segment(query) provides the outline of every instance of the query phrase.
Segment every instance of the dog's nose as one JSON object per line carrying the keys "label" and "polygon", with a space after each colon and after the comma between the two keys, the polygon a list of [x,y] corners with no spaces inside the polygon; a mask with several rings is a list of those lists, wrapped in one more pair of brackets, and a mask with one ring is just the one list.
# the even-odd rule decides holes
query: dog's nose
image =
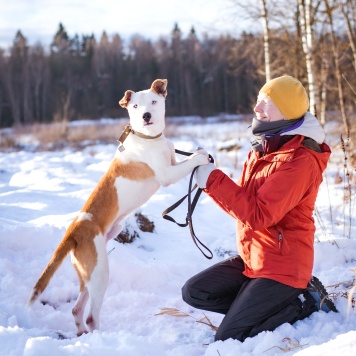
{"label": "dog's nose", "polygon": [[151,118],[151,114],[148,112],[147,112],[143,114],[143,117],[144,121],[148,123],[149,122]]}

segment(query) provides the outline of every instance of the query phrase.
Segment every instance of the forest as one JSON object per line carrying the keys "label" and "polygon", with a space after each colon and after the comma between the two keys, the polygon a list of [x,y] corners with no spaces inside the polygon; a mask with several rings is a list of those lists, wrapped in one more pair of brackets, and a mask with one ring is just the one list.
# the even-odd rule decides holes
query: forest
{"label": "forest", "polygon": [[293,75],[305,84],[311,98],[311,108],[323,123],[329,118],[341,118],[347,131],[355,117],[356,90],[356,0],[298,0],[292,1],[274,0],[246,1],[231,0],[234,11],[231,15],[237,17],[243,6],[251,21],[261,21],[261,32],[242,31],[238,36],[197,33],[193,26],[189,33],[182,33],[178,23],[172,25],[172,31],[153,40],[145,38],[144,34],[136,34],[126,40],[118,33],[109,35],[104,31],[99,39],[92,34],[76,34],[70,37],[64,23],[60,23],[49,46],[38,43],[30,46],[25,34],[20,28],[15,34],[12,46],[0,49],[0,127],[90,119],[124,117],[127,113],[117,105],[125,90],[145,90],[155,78],[166,78],[169,82],[169,91],[167,99],[167,116],[199,115],[204,118],[222,113],[251,113],[258,90],[267,79],[286,74]]}

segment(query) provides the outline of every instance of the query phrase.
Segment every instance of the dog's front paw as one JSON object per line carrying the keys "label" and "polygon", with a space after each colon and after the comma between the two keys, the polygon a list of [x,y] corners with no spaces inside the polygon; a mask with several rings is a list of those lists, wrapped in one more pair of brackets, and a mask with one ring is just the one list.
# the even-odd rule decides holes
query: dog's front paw
{"label": "dog's front paw", "polygon": [[209,153],[204,150],[199,150],[191,156],[191,159],[193,159],[196,166],[201,165],[205,165],[209,163]]}

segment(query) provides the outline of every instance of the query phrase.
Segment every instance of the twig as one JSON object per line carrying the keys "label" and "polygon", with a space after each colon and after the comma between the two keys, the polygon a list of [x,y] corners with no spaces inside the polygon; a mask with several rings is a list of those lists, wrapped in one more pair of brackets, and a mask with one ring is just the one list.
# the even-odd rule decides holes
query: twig
{"label": "twig", "polygon": [[277,348],[284,352],[288,352],[294,350],[294,349],[303,348],[303,346],[309,345],[307,344],[301,345],[299,341],[296,339],[295,338],[296,342],[293,342],[291,338],[287,337],[286,337],[281,341],[289,343],[284,347],[276,346],[274,346],[264,351],[265,352],[266,352],[274,348]]}
{"label": "twig", "polygon": [[356,92],[352,86],[346,78],[344,74],[342,74],[342,76],[346,82],[349,86],[351,90],[355,95],[356,97]]}
{"label": "twig", "polygon": [[[346,145],[341,132],[340,137],[340,138],[343,154],[344,152],[344,172],[345,176],[344,183],[344,200],[346,204],[347,201],[348,202],[349,210],[349,216],[348,231],[347,236],[350,240],[351,234],[351,205],[352,207],[351,200],[352,200],[351,193],[350,174],[348,170],[348,166],[347,161],[348,160],[347,155],[346,146],[348,146],[349,139],[349,135],[350,133],[348,131],[346,141]],[[346,221],[345,204],[344,205],[344,233],[346,236]],[[346,190],[348,195],[348,196],[345,195]]]}
{"label": "twig", "polygon": [[[356,288],[356,283],[350,290],[348,297],[347,315],[347,319],[348,319],[352,303],[353,299],[353,294]],[[353,272],[355,273],[356,276],[356,268],[354,270],[353,268]]]}
{"label": "twig", "polygon": [[193,318],[196,322],[204,324],[210,327],[212,330],[217,331],[219,327],[217,327],[211,323],[210,319],[203,313],[204,317],[199,319],[198,319],[191,315],[183,312],[175,308],[171,308],[163,307],[165,308],[160,308],[161,312],[153,315],[156,315],[154,316],[163,315],[169,315],[177,317],[189,317]]}
{"label": "twig", "polygon": [[330,218],[332,229],[332,233],[333,231],[333,218],[332,207],[331,203],[330,192],[328,182],[327,175],[325,171],[324,172],[324,180],[326,183],[326,184],[328,195],[329,204]]}
{"label": "twig", "polygon": [[[334,240],[330,240],[329,236],[328,238],[327,230],[321,218],[321,215],[316,206],[315,208],[315,215],[318,222],[321,227],[321,229],[326,240],[328,240],[332,245],[336,245],[339,249],[340,248],[336,241]],[[319,243],[320,241],[321,240],[317,237],[316,237]]]}

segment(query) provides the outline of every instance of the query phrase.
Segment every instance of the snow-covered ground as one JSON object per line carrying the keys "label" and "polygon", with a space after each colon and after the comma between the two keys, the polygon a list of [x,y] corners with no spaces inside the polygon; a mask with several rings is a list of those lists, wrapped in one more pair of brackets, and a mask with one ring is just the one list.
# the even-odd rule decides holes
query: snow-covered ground
{"label": "snow-covered ground", "polygon": [[[343,155],[339,147],[339,134],[335,125],[328,124],[327,129],[327,141],[334,149],[316,205],[316,233],[314,274],[320,278],[335,300],[339,313],[314,313],[309,318],[292,325],[284,324],[272,332],[264,332],[242,343],[234,340],[214,343],[214,330],[203,322],[219,325],[223,315],[193,309],[181,300],[181,287],[189,277],[215,263],[236,253],[235,221],[223,212],[206,196],[202,195],[193,217],[195,233],[214,253],[213,260],[207,260],[193,244],[188,228],[182,228],[162,218],[162,211],[187,193],[189,178],[167,188],[161,188],[139,211],[155,223],[155,233],[139,232],[140,237],[130,244],[122,244],[115,241],[109,242],[110,281],[101,313],[101,330],[77,337],[71,311],[78,294],[78,279],[68,256],[38,301],[30,308],[26,307],[31,290],[65,232],[66,228],[79,211],[114,156],[116,146],[112,144],[95,144],[76,151],[74,148],[51,152],[36,152],[28,150],[0,154],[0,355],[30,356],[65,355],[185,356],[272,355],[285,353],[303,355],[356,355],[356,328],[355,309],[348,303],[347,296],[354,284],[356,261],[356,228],[355,187],[353,183],[353,202],[351,207],[344,197],[345,184],[334,179],[339,174],[343,179]],[[198,145],[204,147],[214,156],[218,166],[236,179],[250,147],[250,136],[247,122],[236,120],[221,123],[211,120],[206,125],[174,124],[174,137],[170,137],[178,149],[193,152]],[[171,214],[176,220],[185,221],[186,203]],[[187,316],[160,315],[162,308],[174,308]],[[135,219],[132,215],[126,222],[135,228]],[[226,150],[235,144],[240,149]],[[348,234],[351,213],[351,236]]]}

